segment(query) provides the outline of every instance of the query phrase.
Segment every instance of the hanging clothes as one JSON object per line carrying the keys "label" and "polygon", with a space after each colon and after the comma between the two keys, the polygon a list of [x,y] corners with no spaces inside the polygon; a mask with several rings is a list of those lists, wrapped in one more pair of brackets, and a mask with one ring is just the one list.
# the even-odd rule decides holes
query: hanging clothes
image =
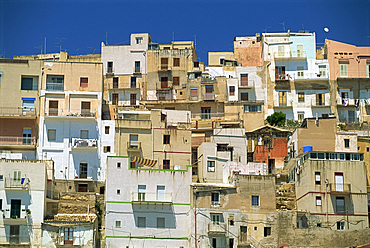
{"label": "hanging clothes", "polygon": [[344,106],[348,106],[349,100],[350,99],[345,98],[344,101]]}

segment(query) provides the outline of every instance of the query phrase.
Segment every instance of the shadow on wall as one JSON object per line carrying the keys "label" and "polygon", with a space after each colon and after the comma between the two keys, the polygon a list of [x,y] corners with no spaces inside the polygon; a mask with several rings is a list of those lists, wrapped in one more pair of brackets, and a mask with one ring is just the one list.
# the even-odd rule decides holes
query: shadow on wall
{"label": "shadow on wall", "polygon": [[155,204],[156,203],[150,204],[144,203],[146,204],[138,204],[132,206],[133,210],[135,226],[137,228],[157,228],[172,229],[176,229],[176,220],[173,208],[171,204],[165,205],[161,203]]}

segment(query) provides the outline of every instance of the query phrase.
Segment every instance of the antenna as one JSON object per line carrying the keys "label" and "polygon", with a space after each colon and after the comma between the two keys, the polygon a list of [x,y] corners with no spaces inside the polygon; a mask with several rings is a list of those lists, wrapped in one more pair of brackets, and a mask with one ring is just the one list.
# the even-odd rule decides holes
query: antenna
{"label": "antenna", "polygon": [[46,52],[46,48],[47,42],[46,43],[47,40],[45,36],[44,50],[44,54],[48,53]]}
{"label": "antenna", "polygon": [[268,31],[266,30],[272,27],[268,26],[265,28],[265,33]]}
{"label": "antenna", "polygon": [[93,49],[93,54],[95,54],[95,52],[96,48],[94,47],[88,47],[92,49]]}
{"label": "antenna", "polygon": [[108,31],[106,31],[106,45],[108,45]]}
{"label": "antenna", "polygon": [[285,22],[283,21],[284,22],[278,24],[281,24],[283,26],[283,30],[285,34]]}
{"label": "antenna", "polygon": [[196,34],[194,35],[195,39],[194,47],[196,48]]}
{"label": "antenna", "polygon": [[172,42],[174,42],[174,38],[175,32],[172,32]]}
{"label": "antenna", "polygon": [[55,43],[58,45],[55,47],[59,47],[59,52],[62,52],[62,41],[66,39],[67,38],[56,38],[59,39],[59,42]]}

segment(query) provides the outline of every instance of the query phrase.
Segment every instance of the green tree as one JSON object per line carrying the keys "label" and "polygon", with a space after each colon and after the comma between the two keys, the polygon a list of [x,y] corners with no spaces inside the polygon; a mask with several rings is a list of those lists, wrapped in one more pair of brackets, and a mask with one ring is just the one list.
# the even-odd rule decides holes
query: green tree
{"label": "green tree", "polygon": [[275,126],[280,126],[280,127],[285,125],[286,119],[286,114],[285,114],[281,112],[276,112],[271,115],[266,118],[268,119],[266,119],[269,124]]}

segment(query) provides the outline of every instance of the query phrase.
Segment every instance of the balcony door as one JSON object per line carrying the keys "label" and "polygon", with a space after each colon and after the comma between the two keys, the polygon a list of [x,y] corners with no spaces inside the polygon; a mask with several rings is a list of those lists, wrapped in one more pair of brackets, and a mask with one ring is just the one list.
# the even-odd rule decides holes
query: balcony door
{"label": "balcony door", "polygon": [[18,244],[19,242],[19,236],[20,230],[19,225],[10,225],[9,239],[9,243],[14,244]]}
{"label": "balcony door", "polygon": [[49,116],[57,116],[58,114],[58,101],[54,101],[50,100],[49,103]]}
{"label": "balcony door", "polygon": [[136,105],[136,94],[130,94],[130,105]]}
{"label": "balcony door", "polygon": [[161,77],[161,88],[164,89],[168,88],[168,77]]}
{"label": "balcony door", "polygon": [[30,129],[25,129],[27,128],[23,129],[23,139],[22,144],[25,145],[31,145],[31,140],[32,130]]}
{"label": "balcony door", "polygon": [[80,169],[79,178],[86,179],[87,177],[87,172],[88,164],[86,163],[80,163]]}
{"label": "balcony door", "polygon": [[64,228],[64,245],[73,245],[73,228]]}
{"label": "balcony door", "polygon": [[344,183],[343,178],[343,173],[340,173],[336,172],[335,175],[335,190],[338,191],[343,191],[344,189],[343,181]]}
{"label": "balcony door", "polygon": [[118,103],[118,94],[117,93],[113,93],[112,96],[112,103],[113,105],[117,105]]}
{"label": "balcony door", "polygon": [[13,218],[20,218],[21,212],[21,200],[17,200],[13,199],[11,201],[11,210],[10,217]]}
{"label": "balcony door", "polygon": [[164,201],[165,199],[165,186],[157,186],[157,200],[160,201]]}
{"label": "balcony door", "polygon": [[89,102],[81,102],[81,116],[91,116],[90,107],[91,103]]}

